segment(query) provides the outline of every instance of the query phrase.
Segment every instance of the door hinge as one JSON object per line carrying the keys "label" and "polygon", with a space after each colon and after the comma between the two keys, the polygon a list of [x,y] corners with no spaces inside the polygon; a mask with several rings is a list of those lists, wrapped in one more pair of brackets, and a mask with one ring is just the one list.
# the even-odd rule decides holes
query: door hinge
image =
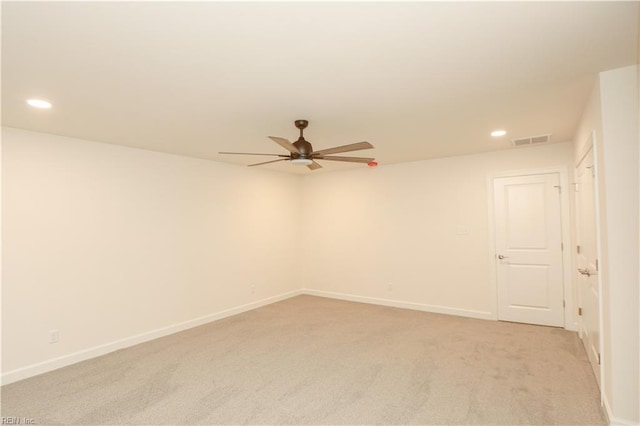
{"label": "door hinge", "polygon": [[565,250],[564,249],[564,245],[562,241],[561,243],[561,251]]}
{"label": "door hinge", "polygon": [[576,249],[577,247],[577,254],[580,254],[581,249],[579,244],[578,246],[577,244]]}
{"label": "door hinge", "polygon": [[582,309],[580,306],[578,309],[578,315],[581,316],[582,316]]}
{"label": "door hinge", "polygon": [[563,301],[563,308],[567,307],[566,306],[566,303],[564,299]]}
{"label": "door hinge", "polygon": [[597,258],[595,261],[596,272],[597,271],[599,271],[599,263]]}
{"label": "door hinge", "polygon": [[597,357],[598,365],[601,365],[601,354],[599,353],[598,352]]}

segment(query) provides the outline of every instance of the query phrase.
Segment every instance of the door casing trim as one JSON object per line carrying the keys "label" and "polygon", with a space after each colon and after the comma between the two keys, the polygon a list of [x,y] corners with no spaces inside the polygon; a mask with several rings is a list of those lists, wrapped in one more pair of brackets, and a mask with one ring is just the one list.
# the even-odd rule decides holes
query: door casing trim
{"label": "door casing trim", "polygon": [[[589,152],[591,150],[593,154],[594,170],[595,170],[594,181],[594,195],[596,231],[596,255],[601,264],[603,258],[602,254],[601,219],[599,178],[600,174],[599,159],[599,155],[598,151],[599,147],[596,129],[592,130],[579,153],[579,159],[575,162],[573,172],[576,177],[576,170]],[[608,409],[607,402],[603,390],[605,385],[606,375],[604,367],[606,361],[603,360],[604,354],[604,340],[603,295],[603,279],[604,269],[601,265],[597,280],[599,298],[598,302],[599,316],[599,320],[598,324],[599,330],[599,350],[601,358],[599,368],[600,377],[601,405]],[[610,412],[605,411],[609,417]],[[580,326],[578,330],[580,333]]]}

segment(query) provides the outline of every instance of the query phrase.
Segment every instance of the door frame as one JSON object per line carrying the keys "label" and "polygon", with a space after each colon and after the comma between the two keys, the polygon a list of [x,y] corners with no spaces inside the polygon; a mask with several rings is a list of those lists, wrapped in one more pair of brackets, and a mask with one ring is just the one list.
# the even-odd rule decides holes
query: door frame
{"label": "door frame", "polygon": [[[576,169],[590,150],[592,150],[594,166],[594,196],[596,244],[596,251],[597,259],[602,262],[601,231],[601,226],[600,194],[599,181],[600,173],[598,149],[599,148],[596,130],[592,130],[584,144],[582,144],[576,160],[574,161],[573,168],[574,178],[577,178],[576,173]],[[604,354],[604,330],[602,268],[596,276],[599,298],[598,302],[599,316],[599,345],[601,356],[601,361],[599,366],[600,378],[600,388],[601,404],[605,403],[603,388],[605,383]],[[578,282],[576,279],[576,296],[578,299],[580,290]],[[581,339],[582,337],[580,327],[577,328]],[[577,202],[574,214],[577,215]],[[578,317],[575,324],[579,323],[580,319]],[[577,280],[577,269],[574,274]]]}
{"label": "door frame", "polygon": [[561,187],[560,196],[561,222],[561,239],[563,246],[562,254],[564,311],[564,329],[578,332],[578,323],[572,314],[574,310],[574,302],[573,263],[571,247],[571,223],[568,172],[568,165],[553,167],[517,170],[492,173],[487,176],[487,198],[489,227],[489,251],[488,256],[490,267],[490,278],[492,292],[491,303],[492,319],[498,320],[498,291],[495,236],[494,194],[493,183],[496,178],[514,177],[545,174],[557,173]]}

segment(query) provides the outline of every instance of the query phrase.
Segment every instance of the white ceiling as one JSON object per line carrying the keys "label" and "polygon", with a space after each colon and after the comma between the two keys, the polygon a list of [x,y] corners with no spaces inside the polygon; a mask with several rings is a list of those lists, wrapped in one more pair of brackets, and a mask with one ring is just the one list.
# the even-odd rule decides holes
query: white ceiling
{"label": "white ceiling", "polygon": [[[349,155],[375,156],[380,165],[510,148],[509,138],[551,133],[554,143],[571,139],[597,72],[637,63],[638,2],[326,2],[258,2],[2,2],[2,125],[245,165],[260,161],[263,157],[218,155],[218,150],[286,154],[282,148],[266,138],[270,135],[296,140],[295,118],[311,121],[304,136],[318,149],[367,140],[377,148]],[[25,104],[27,98],[48,98],[55,106],[50,110],[35,110]],[[317,173],[285,162],[263,167],[296,173]],[[365,165],[324,161],[325,171]],[[490,138],[489,131],[504,127],[509,133],[501,139]]]}

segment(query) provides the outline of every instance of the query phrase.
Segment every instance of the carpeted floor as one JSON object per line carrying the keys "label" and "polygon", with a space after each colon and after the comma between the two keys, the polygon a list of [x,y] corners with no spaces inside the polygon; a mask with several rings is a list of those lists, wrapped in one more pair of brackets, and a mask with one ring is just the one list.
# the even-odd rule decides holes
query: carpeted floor
{"label": "carpeted floor", "polygon": [[147,425],[218,424],[461,424],[605,425],[600,408],[598,389],[577,334],[554,328],[478,320],[306,296],[294,298],[6,386],[2,388],[2,415],[34,418],[38,424],[143,424]]}

